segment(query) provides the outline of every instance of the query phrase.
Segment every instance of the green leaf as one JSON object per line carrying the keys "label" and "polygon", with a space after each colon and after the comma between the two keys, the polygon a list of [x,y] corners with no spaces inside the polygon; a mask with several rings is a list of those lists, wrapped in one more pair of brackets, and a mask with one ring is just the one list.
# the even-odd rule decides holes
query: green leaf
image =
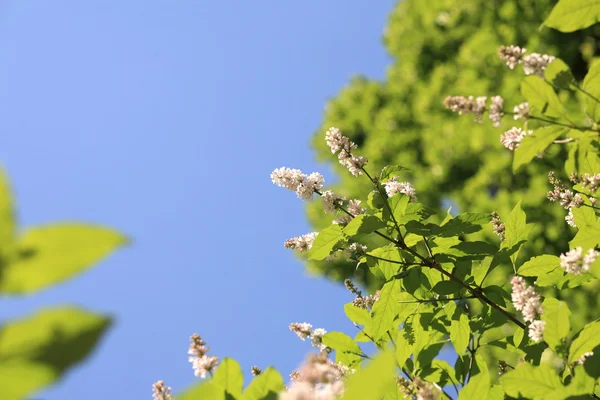
{"label": "green leaf", "polygon": [[544,78],[548,81],[554,86],[558,88],[565,89],[569,89],[571,84],[575,81],[574,77],[569,68],[567,64],[562,60],[556,57],[546,68],[544,72]]}
{"label": "green leaf", "polygon": [[[284,382],[279,372],[271,367],[269,367],[259,375],[253,379],[244,392],[242,398],[244,400],[276,400],[278,397],[278,393],[284,389]],[[211,399],[210,397],[206,397],[207,399]],[[197,398],[202,398],[198,396]]]}
{"label": "green leaf", "polygon": [[377,230],[386,226],[384,222],[375,216],[371,215],[363,214],[357,216],[350,221],[347,226],[343,228],[343,233],[349,236],[353,236],[359,234],[366,234],[371,233]]}
{"label": "green leaf", "polygon": [[337,245],[346,240],[346,237],[342,230],[341,226],[333,223],[332,225],[320,231],[315,239],[311,248],[308,253],[309,259],[314,260],[323,260],[332,253]]}
{"label": "green leaf", "polygon": [[327,346],[338,352],[347,352],[359,355],[363,353],[361,349],[357,343],[353,339],[347,335],[341,332],[329,332],[322,337],[322,342]]}
{"label": "green leaf", "polygon": [[539,129],[529,135],[526,135],[516,149],[514,155],[512,168],[515,173],[519,168],[527,164],[538,154],[542,152],[560,136],[564,133],[568,131],[568,129],[564,127],[554,125],[552,126],[546,126]]}
{"label": "green leaf", "polygon": [[405,366],[407,360],[413,352],[413,344],[414,338],[412,338],[411,333],[406,329],[408,325],[404,324],[404,329],[398,331],[396,339],[396,359],[398,363],[401,368]]}
{"label": "green leaf", "polygon": [[376,341],[382,338],[394,325],[394,320],[398,313],[399,307],[399,296],[401,292],[401,284],[400,280],[392,280],[392,281],[385,283],[381,290],[379,300],[374,305],[372,311],[372,336]]}
{"label": "green leaf", "polygon": [[175,396],[175,400],[196,400],[200,399],[215,400],[227,400],[226,393],[224,389],[218,385],[215,384],[211,381],[203,381],[196,385],[195,385],[188,389],[183,393]]}
{"label": "green leaf", "polygon": [[345,395],[341,398],[344,400],[379,400],[392,388],[396,386],[395,377],[395,358],[393,352],[386,351],[381,353],[367,366],[349,377],[347,381]]}
{"label": "green leaf", "polygon": [[583,367],[575,367],[574,376],[569,385],[549,394],[544,396],[544,400],[583,399],[591,398],[590,394],[594,392],[595,380],[587,374]]}
{"label": "green leaf", "polygon": [[516,328],[515,332],[513,335],[513,344],[517,347],[519,347],[525,335],[525,333],[524,329],[520,328]]}
{"label": "green leaf", "polygon": [[380,181],[384,181],[394,176],[396,176],[405,171],[411,171],[410,169],[403,167],[399,165],[386,165],[381,171],[379,178]]}
{"label": "green leaf", "polygon": [[[6,322],[0,330],[0,388],[2,388],[2,398],[21,399],[37,391],[61,377],[68,369],[82,361],[91,353],[111,322],[110,318],[73,307],[60,307],[62,308],[45,309],[25,318]],[[8,397],[9,392],[12,397]]]}
{"label": "green leaf", "polygon": [[402,194],[398,194],[386,200],[388,202],[389,208],[386,206],[383,207],[383,219],[387,222],[393,223],[395,217],[396,222],[403,217],[407,209],[409,201],[409,197]]}
{"label": "green leaf", "polygon": [[534,75],[531,75],[524,78],[521,82],[521,93],[533,108],[550,117],[558,117],[564,114],[565,111],[563,106],[553,88],[553,87],[538,76]]}
{"label": "green leaf", "polygon": [[592,351],[598,346],[600,345],[600,321],[595,321],[586,325],[580,332],[570,345],[568,361],[571,364],[578,360],[584,353]]}
{"label": "green leaf", "polygon": [[600,223],[596,222],[595,224],[591,225],[578,225],[578,231],[574,238],[569,242],[571,248],[581,247],[585,249],[593,248],[600,243]]}
{"label": "green leaf", "polygon": [[471,330],[469,324],[469,319],[464,313],[460,313],[458,317],[456,311],[451,321],[450,330],[450,338],[453,345],[458,355],[463,354],[466,349],[469,343]]}
{"label": "green leaf", "polygon": [[534,276],[536,277],[550,273],[552,271],[556,268],[560,266],[560,258],[556,256],[550,255],[543,255],[541,256],[537,256],[532,258],[528,261],[523,264],[518,270],[518,274],[522,276]]}
{"label": "green leaf", "polygon": [[370,314],[368,310],[354,306],[351,302],[344,305],[344,311],[349,320],[355,323],[360,324],[366,326],[370,326],[371,320]]}
{"label": "green leaf", "polygon": [[3,268],[0,283],[0,292],[12,294],[20,294],[34,292],[72,277],[90,267],[104,258],[119,247],[127,243],[127,239],[119,233],[109,228],[80,224],[57,224],[29,229],[19,240],[19,258]]}
{"label": "green leaf", "polygon": [[562,32],[571,32],[589,27],[600,20],[600,0],[560,0],[554,7],[548,17],[544,22],[544,25],[558,30]]}
{"label": "green leaf", "polygon": [[567,338],[570,330],[570,312],[566,303],[553,298],[547,297],[542,304],[543,312],[541,319],[546,323],[544,328],[543,337],[545,342],[555,351],[562,341]]}
{"label": "green leaf", "polygon": [[16,231],[16,221],[11,190],[8,179],[4,171],[0,169],[0,255],[5,259],[10,258],[14,246]]}
{"label": "green leaf", "polygon": [[526,223],[526,215],[521,208],[521,202],[519,201],[505,220],[505,241],[502,242],[501,248],[504,248],[512,250],[513,246],[518,249],[512,253],[510,257],[511,261],[514,263],[518,256],[521,245],[526,242],[533,226]]}
{"label": "green leaf", "polygon": [[369,194],[367,198],[367,203],[369,207],[373,210],[378,210],[383,208],[385,204],[385,200],[381,195],[378,190],[374,190],[369,193]]}
{"label": "green leaf", "polygon": [[484,370],[470,379],[468,384],[466,385],[460,390],[458,400],[475,400],[486,399],[488,398],[487,394],[490,388],[490,379],[488,370]]}
{"label": "green leaf", "polygon": [[[396,275],[402,266],[398,263],[403,261],[400,251],[397,246],[391,244],[373,250],[373,251],[367,253],[366,257],[373,256],[372,261],[376,264],[383,274],[386,280],[390,279],[395,275]],[[385,261],[378,258],[382,258],[388,260],[394,261],[396,262]]]}
{"label": "green leaf", "polygon": [[528,363],[523,363],[518,365],[515,369],[504,374],[500,379],[502,385],[506,394],[513,397],[523,396],[529,398],[543,396],[561,388],[562,384],[557,374],[550,366],[543,364],[535,367]]}
{"label": "green leaf", "polygon": [[587,115],[595,122],[600,122],[600,102],[594,99],[600,99],[600,61],[596,60],[591,66],[587,74],[584,79],[582,88],[593,97],[593,98],[588,95],[583,95],[584,108]]}
{"label": "green leaf", "polygon": [[436,213],[433,210],[425,207],[420,203],[409,202],[404,212],[403,216],[397,219],[398,224],[401,225],[405,224],[410,221],[421,221],[427,218]]}
{"label": "green leaf", "polygon": [[242,370],[238,362],[233,359],[226,357],[221,361],[214,374],[212,381],[212,383],[221,387],[227,392],[238,398],[242,392],[244,379]]}
{"label": "green leaf", "polygon": [[463,213],[451,219],[441,227],[439,235],[444,237],[455,236],[477,232],[481,230],[482,226],[490,222],[492,218],[490,213]]}

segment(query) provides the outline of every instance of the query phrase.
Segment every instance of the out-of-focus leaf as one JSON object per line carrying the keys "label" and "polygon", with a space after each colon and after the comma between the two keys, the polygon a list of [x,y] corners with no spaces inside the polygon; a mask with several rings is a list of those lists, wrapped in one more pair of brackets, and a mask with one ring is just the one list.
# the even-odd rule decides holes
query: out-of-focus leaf
{"label": "out-of-focus leaf", "polygon": [[0,388],[2,388],[2,398],[8,400],[7,393],[14,394],[15,400],[32,393],[57,380],[71,367],[80,362],[92,351],[111,322],[110,318],[72,307],[63,307],[44,310],[25,318],[6,323],[0,330]]}
{"label": "out-of-focus leaf", "polygon": [[19,239],[18,246],[19,256],[17,260],[6,265],[0,272],[0,292],[12,294],[21,294],[34,292],[68,279],[90,267],[104,258],[119,247],[127,243],[127,239],[119,233],[109,228],[80,224],[57,224],[33,228],[29,230]]}

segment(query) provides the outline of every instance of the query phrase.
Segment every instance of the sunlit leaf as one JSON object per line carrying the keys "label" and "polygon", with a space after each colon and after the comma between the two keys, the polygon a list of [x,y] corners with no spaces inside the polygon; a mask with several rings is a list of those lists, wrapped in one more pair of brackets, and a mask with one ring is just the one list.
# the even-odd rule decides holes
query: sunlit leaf
{"label": "sunlit leaf", "polygon": [[502,385],[506,393],[510,396],[515,397],[524,396],[530,398],[542,396],[549,394],[556,390],[560,389],[562,386],[560,379],[552,367],[547,365],[533,366],[528,363],[523,363],[516,366],[516,368],[504,374],[500,379]]}
{"label": "sunlit leaf", "polygon": [[259,376],[255,377],[245,390],[242,397],[243,400],[276,400],[278,397],[278,393],[284,389],[284,382],[282,377],[278,371],[271,367],[266,368]]}
{"label": "sunlit leaf", "polygon": [[600,1],[596,0],[559,0],[552,10],[550,14],[544,22],[545,25],[563,32],[571,32],[589,27],[600,20]]}
{"label": "sunlit leaf", "polygon": [[34,392],[57,380],[71,367],[85,359],[93,350],[99,340],[110,324],[110,318],[72,307],[61,307],[63,308],[46,309],[24,318],[5,323],[0,330],[0,386],[3,396],[7,393],[14,393],[19,395],[15,399]]}
{"label": "sunlit leaf", "polygon": [[0,273],[0,292],[15,294],[31,293],[70,278],[84,271],[103,259],[119,247],[127,243],[127,239],[118,232],[108,228],[81,224],[55,224],[30,229],[19,239],[18,246],[20,254],[18,260],[8,264]]}
{"label": "sunlit leaf", "polygon": [[222,360],[214,373],[212,381],[215,385],[222,387],[225,391],[237,397],[242,393],[243,384],[244,380],[243,373],[239,364],[237,361],[227,357]]}
{"label": "sunlit leaf", "polygon": [[346,237],[342,230],[341,226],[333,223],[332,225],[320,231],[315,239],[311,248],[308,253],[309,259],[314,260],[323,260],[332,253],[337,245],[346,240]]}

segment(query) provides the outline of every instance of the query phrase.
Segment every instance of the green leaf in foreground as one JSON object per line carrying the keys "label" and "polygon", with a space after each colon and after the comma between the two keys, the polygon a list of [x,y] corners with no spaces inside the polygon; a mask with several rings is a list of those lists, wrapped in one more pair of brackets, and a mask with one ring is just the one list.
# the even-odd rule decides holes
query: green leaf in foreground
{"label": "green leaf in foreground", "polygon": [[592,64],[587,74],[584,79],[583,88],[589,95],[584,95],[583,97],[585,113],[594,121],[600,123],[600,102],[596,99],[600,99],[600,61],[596,60]]}
{"label": "green leaf in foreground", "polygon": [[371,363],[348,378],[345,395],[341,398],[344,400],[380,400],[387,391],[396,386],[395,373],[395,357],[393,351],[386,351],[379,354]]}
{"label": "green leaf in foreground", "polygon": [[347,226],[342,229],[344,233],[349,236],[353,236],[359,234],[366,234],[371,233],[381,228],[385,228],[385,223],[377,217],[372,215],[363,214],[357,216],[350,221]]}
{"label": "green leaf in foreground", "polygon": [[554,86],[558,88],[564,89],[568,89],[575,79],[570,69],[566,63],[559,58],[555,58],[546,68],[544,71],[544,78],[548,81]]}
{"label": "green leaf in foreground", "polygon": [[548,17],[544,22],[544,25],[558,30],[562,32],[571,32],[589,27],[600,20],[600,0],[560,0],[554,7]]}
{"label": "green leaf in foreground", "polygon": [[196,400],[200,399],[219,400],[231,400],[226,397],[226,393],[224,389],[210,381],[204,381],[200,383],[191,387],[181,394],[175,395],[175,400]]}
{"label": "green leaf in foreground", "polygon": [[564,133],[568,131],[568,129],[564,127],[554,125],[541,128],[529,135],[526,135],[514,152],[513,164],[512,167],[514,173],[521,167],[529,163],[537,154],[541,153],[559,137]]}
{"label": "green leaf in foreground", "polygon": [[566,303],[553,298],[547,297],[542,304],[543,309],[542,320],[546,323],[543,334],[544,341],[554,350],[561,344],[562,340],[568,336],[570,329],[570,312]]}
{"label": "green leaf in foreground", "polygon": [[311,248],[308,253],[309,259],[314,260],[323,260],[332,253],[336,245],[345,240],[346,238],[340,225],[332,224],[332,225],[320,231],[315,239]]}
{"label": "green leaf in foreground", "polygon": [[20,399],[37,391],[61,377],[68,369],[86,358],[92,351],[110,324],[110,318],[72,307],[45,309],[25,318],[11,321],[3,325],[0,331],[0,384],[3,399]]}
{"label": "green leaf in foreground", "polygon": [[521,80],[521,92],[523,96],[535,110],[551,117],[558,117],[564,114],[565,110],[552,86],[539,76],[534,75],[530,75]]}
{"label": "green leaf in foreground", "polygon": [[560,265],[560,261],[559,257],[552,255],[543,255],[541,256],[533,257],[528,261],[523,264],[518,270],[518,274],[524,276],[532,276],[536,277],[542,275],[548,274]]}
{"label": "green leaf in foreground", "polygon": [[401,291],[401,280],[393,280],[384,284],[384,285],[380,292],[380,298],[374,305],[372,311],[372,335],[375,340],[378,340],[386,334],[394,325],[394,320],[398,313],[399,307],[399,298]]}
{"label": "green leaf in foreground", "polygon": [[598,346],[600,345],[600,321],[596,321],[586,325],[581,331],[571,345],[569,351],[568,362],[571,364],[578,360],[584,353],[592,351]]}
{"label": "green leaf in foreground", "polygon": [[278,397],[278,393],[284,389],[284,383],[283,379],[278,371],[271,367],[269,367],[258,376],[253,379],[244,392],[242,398],[244,400],[276,400]]}
{"label": "green leaf in foreground", "polygon": [[8,264],[2,271],[0,275],[0,292],[12,294],[31,293],[70,278],[87,269],[107,256],[119,247],[127,243],[127,239],[118,232],[108,228],[82,224],[56,224],[29,229],[18,241],[19,255],[17,260]]}
{"label": "green leaf in foreground", "polygon": [[[526,215],[521,206],[520,200],[505,220],[505,241],[502,242],[502,249],[516,250],[511,254],[510,258],[514,263],[518,256],[520,247],[527,239],[532,229],[532,225],[526,223]],[[517,250],[513,249],[514,246]]]}
{"label": "green leaf in foreground", "polygon": [[468,384],[466,385],[460,390],[458,400],[474,400],[487,399],[487,393],[490,388],[490,382],[489,371],[485,369],[479,373],[469,380]]}
{"label": "green leaf in foreground", "polygon": [[341,332],[329,332],[322,337],[322,342],[327,346],[338,352],[348,352],[359,355],[363,353],[359,346],[352,338],[345,334]]}
{"label": "green leaf in foreground", "polygon": [[226,357],[221,361],[214,374],[212,381],[215,385],[222,387],[225,391],[237,397],[242,393],[244,377],[239,363],[233,359]]}
{"label": "green leaf in foreground", "polygon": [[512,370],[503,375],[500,380],[506,394],[516,398],[523,396],[527,398],[539,398],[561,388],[562,384],[556,372],[548,365],[533,366],[528,363],[522,363]]}

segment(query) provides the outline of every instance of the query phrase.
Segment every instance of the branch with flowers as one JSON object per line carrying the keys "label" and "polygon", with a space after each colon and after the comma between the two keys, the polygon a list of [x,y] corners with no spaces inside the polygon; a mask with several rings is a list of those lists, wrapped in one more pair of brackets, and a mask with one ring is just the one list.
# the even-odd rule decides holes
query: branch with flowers
{"label": "branch with flowers", "polygon": [[[522,263],[518,253],[531,238],[532,226],[519,203],[504,217],[495,212],[450,214],[442,218],[426,205],[419,202],[407,168],[397,165],[386,166],[376,173],[368,168],[368,159],[358,154],[358,146],[336,128],[330,128],[323,137],[332,152],[353,177],[369,180],[371,189],[362,199],[349,199],[326,188],[323,175],[284,167],[273,170],[271,181],[308,202],[320,197],[323,211],[332,216],[331,226],[286,240],[284,246],[320,263],[343,258],[385,282],[378,292],[366,295],[349,279],[344,284],[354,299],[343,306],[346,316],[356,328],[355,333],[329,332],[305,322],[293,322],[288,328],[303,341],[309,339],[315,350],[297,371],[292,371],[288,384],[274,368],[251,367],[252,381],[244,388],[243,372],[236,360],[208,355],[209,349],[199,335],[192,336],[189,353],[194,373],[206,381],[177,399],[299,400],[304,399],[452,399],[524,398],[535,399],[600,398],[600,320],[594,320],[582,327],[571,327],[571,314],[579,312],[561,299],[561,292],[578,290],[600,278],[600,231],[595,194],[600,185],[600,139],[600,63],[593,64],[583,83],[576,82],[567,65],[552,55],[529,53],[524,49],[513,45],[500,47],[498,54],[511,70],[523,65],[521,88],[524,101],[506,109],[502,97],[470,96],[449,96],[443,104],[455,114],[470,114],[480,124],[487,115],[495,127],[508,114],[519,124],[500,135],[500,144],[513,153],[513,171],[545,157],[559,157],[566,154],[564,171],[549,171],[548,199],[568,210],[565,219],[573,233],[569,251],[559,254],[540,254]],[[559,97],[563,91],[578,97],[584,119],[564,107]],[[155,400],[171,400],[170,389],[161,380],[153,386]],[[471,240],[470,235],[485,229],[492,229],[499,238],[493,241]],[[452,346],[457,356],[454,366],[437,357],[444,346]],[[503,285],[488,283],[490,274],[504,274]],[[553,146],[567,147],[567,151],[549,155]],[[502,356],[490,364],[489,352]],[[363,343],[371,343],[376,351],[367,351]]]}

